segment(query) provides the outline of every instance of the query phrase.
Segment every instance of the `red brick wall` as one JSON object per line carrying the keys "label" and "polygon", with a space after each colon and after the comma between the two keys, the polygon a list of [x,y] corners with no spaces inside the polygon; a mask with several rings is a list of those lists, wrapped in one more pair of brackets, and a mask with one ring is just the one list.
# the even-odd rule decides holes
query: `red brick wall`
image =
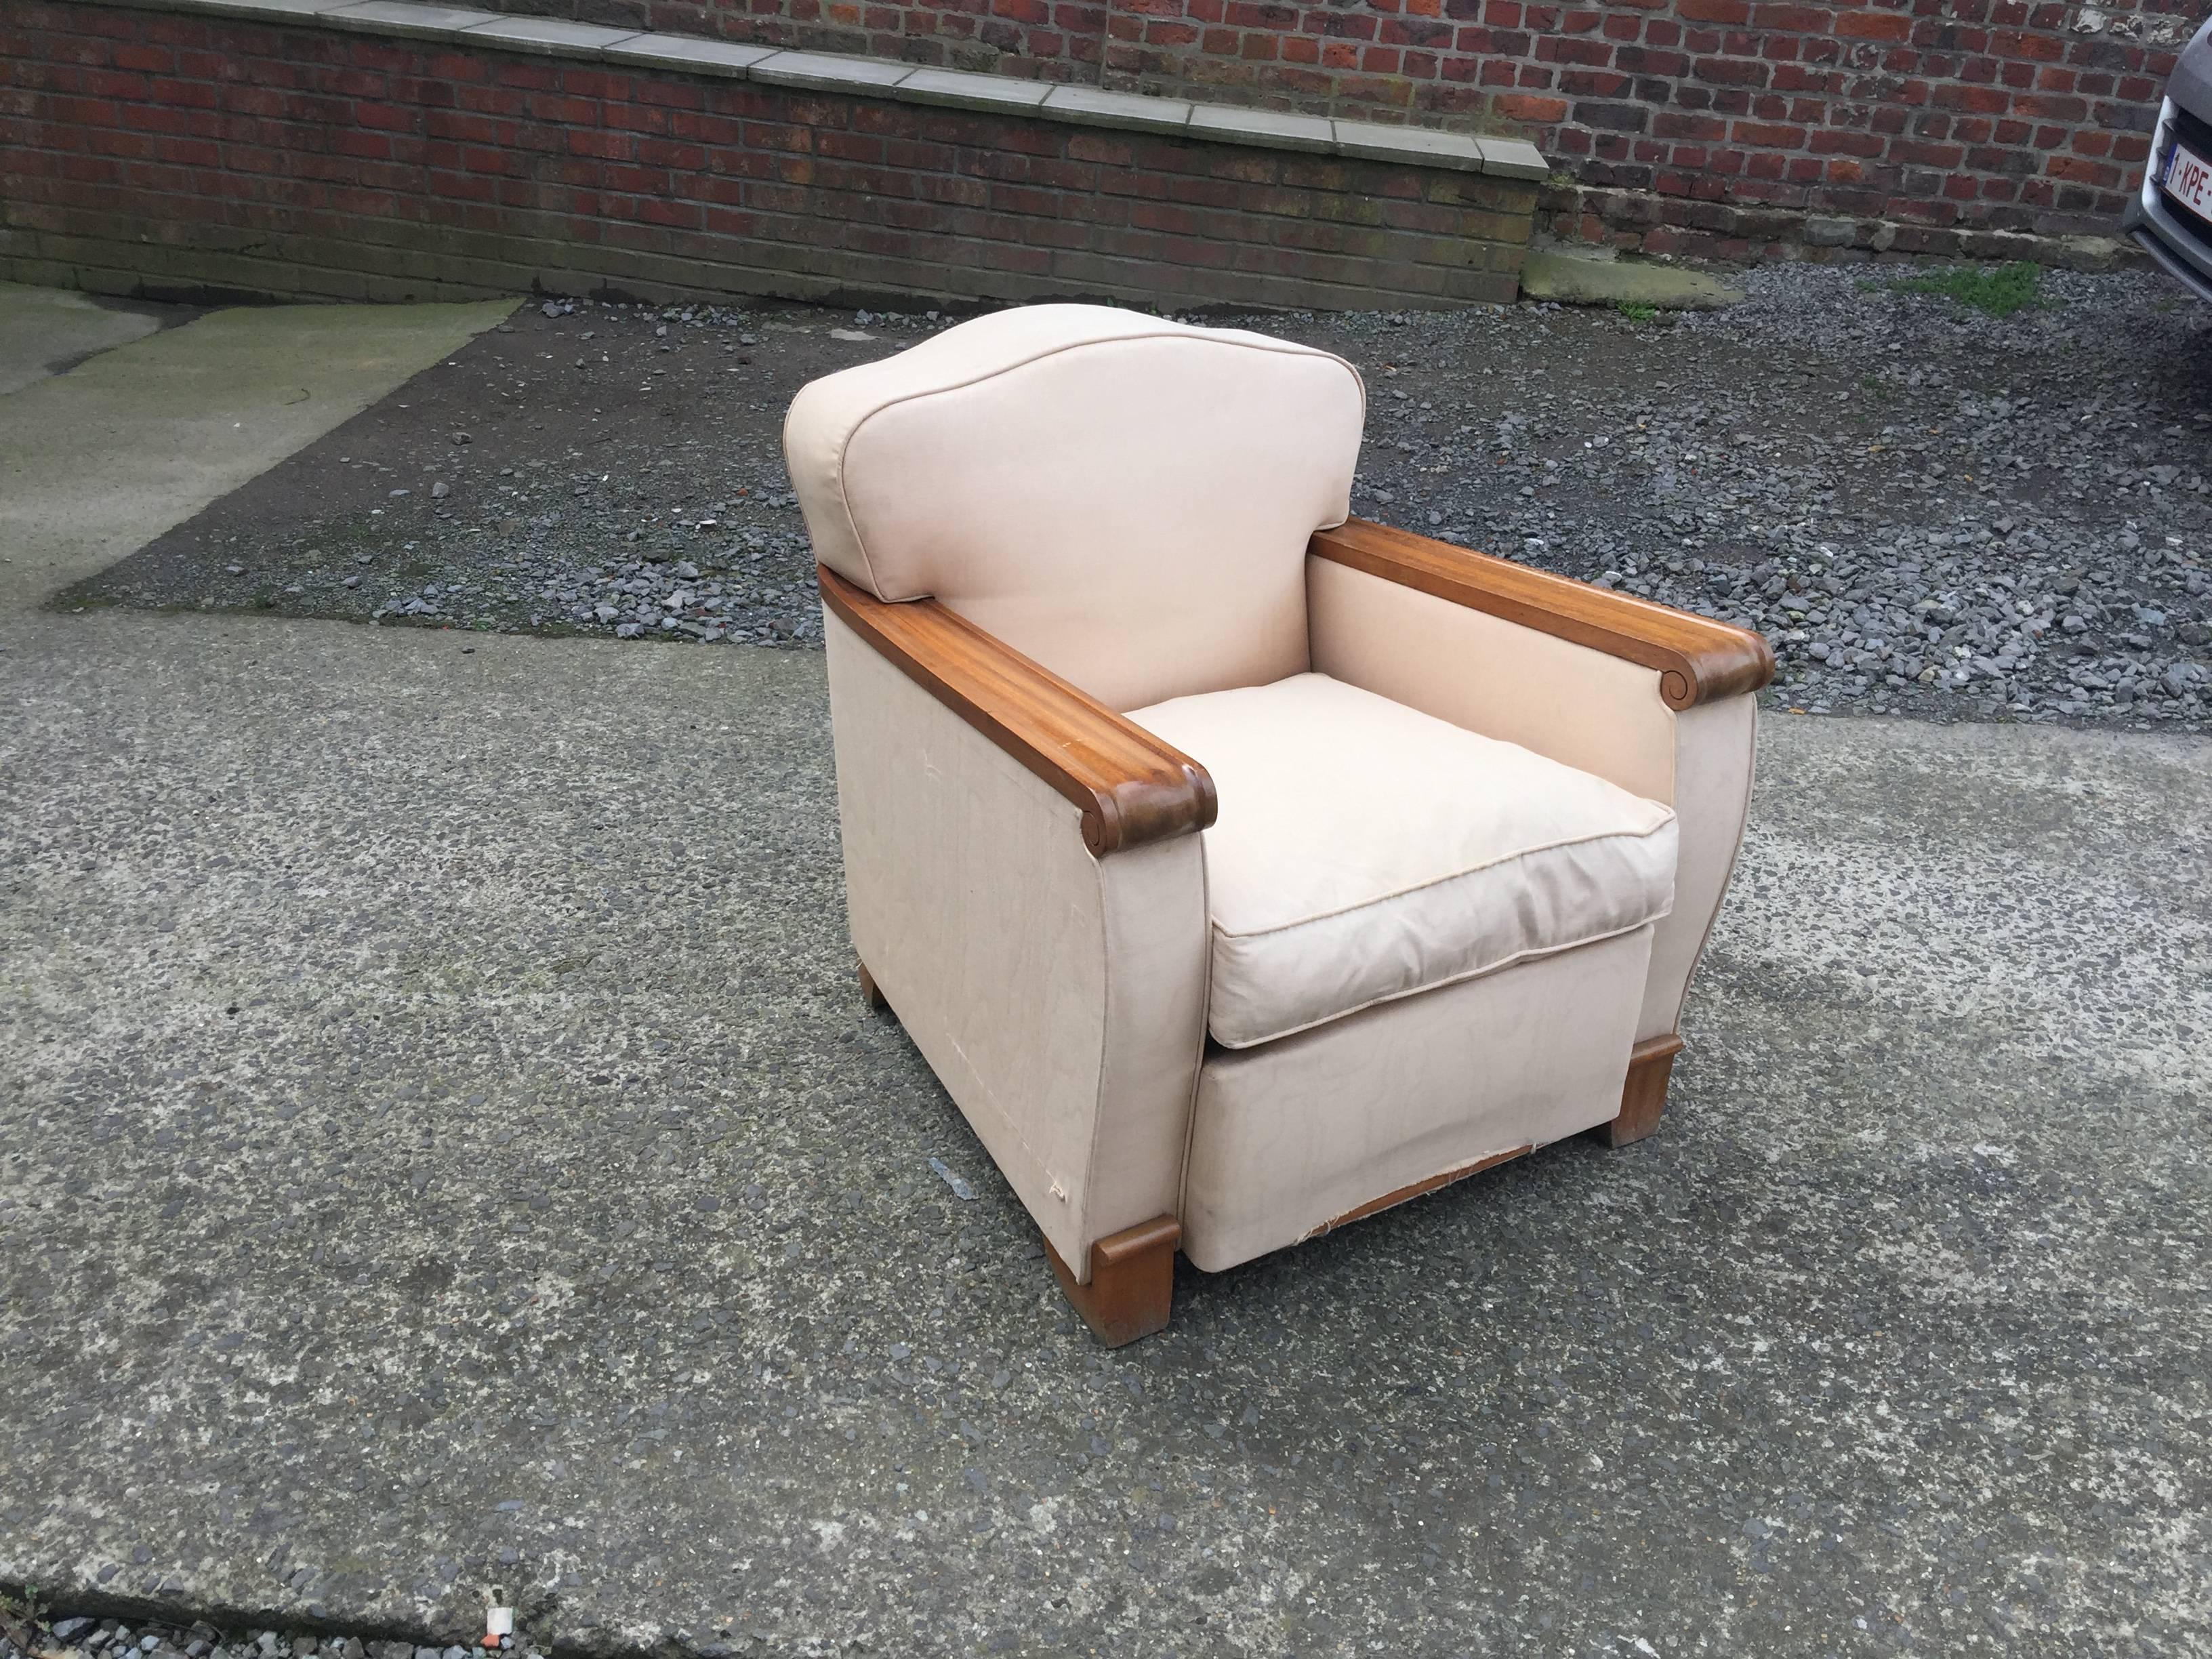
{"label": "red brick wall", "polygon": [[1512,299],[1537,187],[1513,179],[1175,139],[427,42],[60,0],[6,0],[0,6],[0,276],[116,291],[405,298],[530,289],[660,295],[746,293],[855,301],[1106,297],[1170,304],[1340,307]]}
{"label": "red brick wall", "polygon": [[[2118,0],[2093,7],[2051,0],[484,0],[517,9],[1084,81],[1129,89],[1524,135],[1585,186],[1650,193],[1671,204],[1643,217],[1695,230],[1714,228],[1717,216],[1689,212],[1692,203],[2048,234],[2110,231],[2130,176],[2142,163],[2160,88],[2202,0]],[[1633,231],[1636,219],[1608,210],[1611,232]]]}

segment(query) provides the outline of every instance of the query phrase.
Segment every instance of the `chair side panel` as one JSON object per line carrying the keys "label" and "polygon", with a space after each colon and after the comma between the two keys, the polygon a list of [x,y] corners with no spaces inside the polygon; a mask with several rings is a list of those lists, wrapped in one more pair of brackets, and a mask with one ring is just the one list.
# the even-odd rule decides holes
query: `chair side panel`
{"label": "chair side panel", "polygon": [[1676,714],[1675,806],[1680,836],[1674,909],[1655,939],[1650,977],[1638,1031],[1639,1039],[1676,1031],[1693,975],[1733,875],[1747,819],[1756,746],[1757,698],[1741,695],[1698,706]]}
{"label": "chair side panel", "polygon": [[1098,861],[1084,848],[1077,809],[974,730],[831,616],[825,620],[849,925],[855,946],[908,1034],[1041,1228],[1066,1261],[1086,1266],[1092,1239],[1173,1209],[1202,1027],[1205,933],[1200,843],[1191,836]]}

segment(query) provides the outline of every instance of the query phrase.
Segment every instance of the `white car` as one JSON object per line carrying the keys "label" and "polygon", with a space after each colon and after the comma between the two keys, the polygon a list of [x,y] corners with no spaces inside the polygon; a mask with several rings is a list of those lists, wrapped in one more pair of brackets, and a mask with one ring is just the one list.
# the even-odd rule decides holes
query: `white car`
{"label": "white car", "polygon": [[2212,21],[2207,21],[2185,46],[2169,80],[2140,189],[2123,214],[2121,228],[2201,298],[2212,301]]}

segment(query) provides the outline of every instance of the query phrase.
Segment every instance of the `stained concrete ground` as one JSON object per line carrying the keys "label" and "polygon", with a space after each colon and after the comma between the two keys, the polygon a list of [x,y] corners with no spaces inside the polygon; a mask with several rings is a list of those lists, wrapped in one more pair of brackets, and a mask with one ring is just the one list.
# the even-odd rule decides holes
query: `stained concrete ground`
{"label": "stained concrete ground", "polygon": [[[2212,1076],[2212,744],[2188,738],[1866,720],[1770,719],[1744,866],[1698,986],[1663,1133],[1621,1153],[1577,1141],[1229,1275],[1181,1274],[1171,1330],[1119,1353],[1097,1350],[1061,1306],[1023,1214],[895,1024],[863,1009],[843,936],[821,659],[209,616],[54,615],[33,605],[449,351],[472,315],[217,313],[0,399],[0,450],[57,431],[0,513],[0,1577],[78,1609],[465,1640],[491,1592],[520,1601],[529,1634],[592,1653],[2196,1654],[2212,1652],[2212,1179],[2203,1147]],[[288,330],[321,330],[311,418],[225,361],[247,339],[273,364]],[[127,465],[164,428],[117,414],[131,383],[196,388],[161,466]]]}
{"label": "stained concrete ground", "polygon": [[73,292],[0,282],[0,396],[65,371],[98,355],[190,319],[191,308],[112,301]]}

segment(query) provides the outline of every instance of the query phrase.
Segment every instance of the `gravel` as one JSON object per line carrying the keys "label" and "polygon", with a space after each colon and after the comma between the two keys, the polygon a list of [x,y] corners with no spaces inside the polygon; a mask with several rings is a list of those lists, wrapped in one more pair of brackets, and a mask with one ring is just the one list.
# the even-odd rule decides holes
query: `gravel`
{"label": "gravel", "polygon": [[[2205,312],[2155,273],[2045,274],[2038,306],[2004,320],[1893,287],[1890,267],[1783,266],[1742,272],[1745,303],[1723,312],[1649,319],[1539,304],[1470,312],[1225,319],[1342,351],[1369,377],[1370,415],[1355,512],[1762,630],[1781,664],[1770,702],[1804,710],[2203,730],[2212,712],[2212,416],[2201,393],[2212,358]],[[654,307],[555,301],[528,307],[378,407],[56,603],[254,610],[398,624],[775,647],[819,643],[811,554],[780,456],[781,413],[805,380],[900,347],[951,319],[801,307]]]}
{"label": "gravel", "polygon": [[[406,1641],[362,1639],[356,1636],[249,1627],[227,1634],[203,1620],[180,1626],[79,1614],[58,1617],[0,1595],[0,1659],[121,1659],[127,1652],[146,1656],[146,1659],[467,1659],[470,1650],[419,1648]],[[509,1636],[499,1643],[506,1659],[543,1659],[529,1643]],[[489,1650],[480,1648],[475,1651],[488,1659]]]}
{"label": "gravel", "polygon": [[59,609],[111,605],[337,617],[378,624],[778,646],[820,642],[812,556],[781,457],[782,411],[805,380],[881,355],[890,343],[941,325],[939,317],[854,316],[791,307],[754,311],[550,302],[525,309],[395,394],[114,567],[56,599]]}
{"label": "gravel", "polygon": [[1370,374],[1370,416],[1355,511],[1762,630],[1781,666],[1770,701],[1812,710],[2202,728],[2212,702],[2212,568],[2208,568],[2206,314],[2154,274],[2045,274],[2043,305],[2004,320],[1932,296],[1895,292],[1882,270],[1780,265],[1744,273],[1747,302],[1729,311],[1650,320],[1546,306],[1486,313],[1319,319],[1292,332],[1346,352]]}

